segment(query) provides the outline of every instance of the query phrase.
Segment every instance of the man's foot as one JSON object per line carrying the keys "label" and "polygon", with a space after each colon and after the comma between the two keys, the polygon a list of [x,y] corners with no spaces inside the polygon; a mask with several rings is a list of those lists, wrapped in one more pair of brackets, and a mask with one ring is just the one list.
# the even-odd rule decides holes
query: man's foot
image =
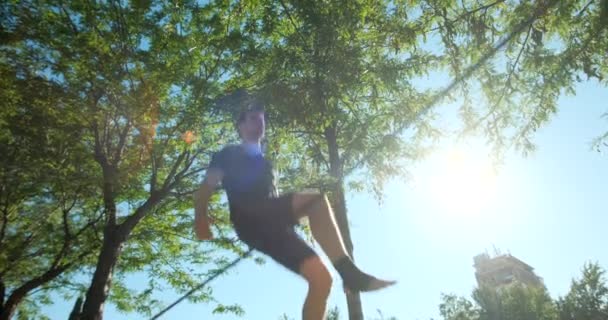
{"label": "man's foot", "polygon": [[352,292],[360,292],[375,291],[392,285],[396,283],[396,281],[392,281],[382,280],[365,273],[355,266],[351,259],[346,256],[334,264],[336,268],[343,280],[345,290]]}
{"label": "man's foot", "polygon": [[379,279],[370,275],[362,273],[354,279],[343,278],[344,282],[344,286],[350,293],[357,292],[366,292],[379,290],[390,286],[395,284],[397,281],[391,281]]}
{"label": "man's foot", "polygon": [[355,292],[366,292],[378,290],[385,288],[392,285],[396,284],[396,281],[388,281],[375,278],[374,279],[370,281],[366,287],[365,286],[363,290],[351,290],[346,284],[345,282],[343,285],[343,289],[346,294],[351,294]]}
{"label": "man's foot", "polygon": [[380,279],[373,277],[368,283],[366,288],[365,289],[360,291],[373,291],[382,289],[393,285],[397,282],[393,280],[386,280]]}

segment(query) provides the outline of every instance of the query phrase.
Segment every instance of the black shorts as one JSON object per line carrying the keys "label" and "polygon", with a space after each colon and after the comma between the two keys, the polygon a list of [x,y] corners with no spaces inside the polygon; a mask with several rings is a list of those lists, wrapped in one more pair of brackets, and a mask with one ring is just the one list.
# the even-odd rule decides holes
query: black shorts
{"label": "black shorts", "polygon": [[316,252],[296,233],[295,227],[298,222],[294,216],[292,208],[292,194],[288,194],[275,198],[269,198],[244,201],[231,204],[231,218],[237,234],[241,240],[251,247],[269,256],[274,260],[299,275],[302,262],[311,257],[317,256]]}

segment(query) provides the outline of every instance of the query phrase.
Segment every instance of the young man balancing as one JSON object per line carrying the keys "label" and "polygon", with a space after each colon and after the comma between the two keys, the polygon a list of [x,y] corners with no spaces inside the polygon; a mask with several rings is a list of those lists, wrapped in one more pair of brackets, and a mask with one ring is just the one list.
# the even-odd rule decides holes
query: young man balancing
{"label": "young man balancing", "polygon": [[320,320],[324,318],[327,301],[332,283],[331,275],[322,261],[312,248],[296,233],[294,227],[302,217],[308,217],[312,234],[342,278],[345,289],[354,292],[378,290],[396,282],[381,280],[359,270],[348,255],[328,201],[324,195],[317,193],[292,193],[279,196],[276,192],[271,164],[263,156],[260,143],[265,131],[265,120],[261,105],[253,103],[238,116],[237,127],[242,141],[240,145],[231,145],[214,154],[201,187],[195,193],[195,233],[200,240],[211,239],[210,220],[207,214],[208,201],[216,188],[221,182],[227,194],[231,220],[238,236],[243,242],[265,254],[292,271],[302,276],[308,283],[309,289],[303,308],[303,320]]}

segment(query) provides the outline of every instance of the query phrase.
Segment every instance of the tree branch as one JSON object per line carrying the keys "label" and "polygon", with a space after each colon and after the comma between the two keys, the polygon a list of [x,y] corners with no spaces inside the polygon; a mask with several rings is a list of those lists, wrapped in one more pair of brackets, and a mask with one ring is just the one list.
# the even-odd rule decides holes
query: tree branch
{"label": "tree branch", "polygon": [[517,66],[531,34],[532,28],[531,24],[528,31],[521,48],[511,69],[508,74],[502,91],[496,103],[490,109],[487,114],[482,117],[471,126],[471,130],[472,129],[478,126],[488,118],[500,104],[505,96],[508,90],[511,86],[511,79],[514,73]]}
{"label": "tree branch", "polygon": [[64,14],[65,17],[68,22],[74,33],[79,33],[79,32],[76,26],[69,15],[69,14],[63,5],[63,3],[61,0],[60,5],[61,9]]}
{"label": "tree branch", "polygon": [[[306,40],[295,23],[294,19],[293,18],[290,13],[290,12],[285,3],[283,0],[279,0],[279,1],[292,25],[295,31],[298,35],[299,36],[301,41],[302,41],[302,48],[305,48],[306,48],[305,43],[306,45]],[[304,49],[304,51],[308,51],[305,49]]]}
{"label": "tree branch", "polygon": [[33,230],[25,239],[21,244],[12,250],[12,254],[8,256],[7,260],[10,264],[0,271],[0,277],[7,273],[17,262],[22,260],[24,256],[25,250],[34,238],[36,234]]}
{"label": "tree branch", "polygon": [[88,229],[90,228],[94,229],[95,232],[96,230],[94,226],[103,218],[103,214],[99,214],[96,218],[90,221],[82,227],[74,234],[74,238],[76,238],[78,237]]}
{"label": "tree branch", "polygon": [[171,169],[164,182],[163,183],[162,190],[166,190],[167,188],[171,183],[179,167],[185,158],[188,151],[184,151],[179,155]]}
{"label": "tree branch", "polygon": [[33,290],[51,281],[75,264],[79,260],[92,253],[92,251],[85,251],[76,258],[67,263],[60,266],[49,268],[46,272],[39,276],[29,280],[12,292],[4,304],[2,312],[5,314],[11,314],[22,300]]}
{"label": "tree branch", "polygon": [[95,158],[99,164],[103,167],[103,166],[107,165],[107,159],[104,152],[103,153],[102,142],[99,133],[99,128],[97,119],[95,119],[92,124],[93,128],[94,138],[94,152]]}
{"label": "tree branch", "polygon": [[156,190],[157,179],[158,169],[157,164],[156,153],[155,148],[152,148],[151,155],[151,168],[152,172],[150,178],[149,185],[150,183],[150,193],[154,193]]}
{"label": "tree branch", "polygon": [[112,163],[114,167],[117,167],[122,157],[122,156],[128,135],[129,132],[131,128],[131,121],[127,119],[127,123],[124,126],[124,127],[119,136],[119,142],[116,149],[114,156],[113,162]]}
{"label": "tree branch", "polygon": [[594,0],[590,0],[579,12],[576,16],[578,18],[580,18],[584,13],[594,2]]}
{"label": "tree branch", "polygon": [[150,196],[141,206],[136,209],[134,213],[127,217],[125,221],[119,226],[119,236],[124,240],[130,234],[133,229],[142,218],[156,205],[165,197],[167,193],[168,193],[166,189],[162,189],[150,195]]}
{"label": "tree branch", "polygon": [[[177,184],[181,181],[188,171],[196,159],[196,156],[202,152],[200,150],[191,157],[187,156],[186,158],[190,158],[188,159],[187,159],[183,169],[175,175],[173,181],[169,186],[167,191],[169,191],[176,187]],[[189,151],[187,151],[188,153],[189,155]]]}
{"label": "tree branch", "polygon": [[2,247],[1,245],[5,237],[6,233],[6,228],[8,224],[9,220],[9,212],[8,205],[5,205],[2,211],[2,226],[0,229],[0,247]]}
{"label": "tree branch", "polygon": [[[498,0],[494,2],[486,5],[483,5],[474,9],[468,12],[465,8],[465,13],[462,14],[455,18],[451,20],[446,17],[445,22],[447,24],[453,24],[471,15],[483,10],[487,10],[492,7],[498,4],[505,2],[505,0]],[[440,26],[433,28],[429,29],[429,32],[436,31],[443,28],[442,26]]]}
{"label": "tree branch", "polygon": [[185,178],[193,176],[198,173],[199,173],[208,169],[208,167],[204,166],[206,167],[202,167],[195,169],[192,170],[186,174],[184,174],[182,178]]}

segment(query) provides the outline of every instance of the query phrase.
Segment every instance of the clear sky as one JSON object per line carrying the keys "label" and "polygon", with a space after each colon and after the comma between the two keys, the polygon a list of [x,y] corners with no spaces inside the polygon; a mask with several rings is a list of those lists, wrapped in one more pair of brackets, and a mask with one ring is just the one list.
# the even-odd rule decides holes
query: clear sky
{"label": "clear sky", "polygon": [[[564,96],[560,98],[558,114],[533,137],[539,149],[527,158],[513,152],[508,155],[503,166],[494,174],[487,170],[487,148],[476,142],[456,144],[446,140],[431,157],[410,169],[414,180],[409,182],[393,181],[387,185],[385,202],[379,206],[368,193],[349,193],[347,198],[357,262],[364,269],[378,275],[400,281],[397,285],[384,291],[362,294],[364,313],[368,318],[379,317],[378,308],[386,316],[395,316],[400,320],[437,318],[441,293],[453,293],[469,297],[475,285],[473,256],[486,251],[493,253],[495,247],[504,252],[508,252],[534,267],[553,297],[566,294],[572,277],[578,277],[584,262],[594,261],[608,269],[608,243],[606,202],[608,198],[608,152],[600,153],[591,150],[590,141],[608,129],[608,120],[600,116],[608,110],[608,90],[592,82],[578,85],[576,96]],[[278,319],[283,313],[298,320],[306,288],[304,281],[268,259],[264,266],[246,260],[226,275],[215,280],[212,284],[215,299],[226,304],[239,303],[247,313],[241,319]],[[164,319],[236,319],[234,315],[212,315],[213,305],[183,302],[167,313]],[[347,310],[338,275],[328,305],[339,307],[345,320]],[[66,319],[72,305],[71,301],[44,308],[44,312],[53,319]],[[105,319],[141,319],[139,315],[118,313],[112,306],[107,305]],[[167,304],[178,298],[178,294],[170,291],[161,293]],[[132,281],[136,287],[137,276]]]}

